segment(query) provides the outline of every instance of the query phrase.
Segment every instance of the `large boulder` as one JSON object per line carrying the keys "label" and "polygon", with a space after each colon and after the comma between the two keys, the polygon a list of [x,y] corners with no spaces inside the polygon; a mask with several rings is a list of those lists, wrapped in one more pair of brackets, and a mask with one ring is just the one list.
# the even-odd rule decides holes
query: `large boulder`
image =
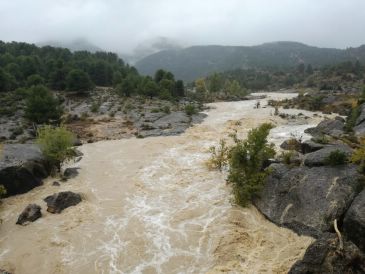
{"label": "large boulder", "polygon": [[79,194],[71,192],[72,191],[67,191],[65,192],[59,192],[45,198],[44,200],[47,204],[48,208],[47,209],[48,212],[53,213],[60,213],[66,208],[76,205],[82,201],[81,197]]}
{"label": "large boulder", "polygon": [[310,140],[308,140],[301,143],[301,151],[304,155],[305,154],[317,151],[325,147],[325,145],[314,142]]}
{"label": "large boulder", "polygon": [[48,176],[47,166],[45,158],[37,145],[25,144],[5,144],[0,151],[0,183],[6,188],[8,196],[24,193],[32,189],[33,188],[42,184],[42,179]]}
{"label": "large boulder", "polygon": [[345,124],[344,124],[343,120],[337,119],[327,119],[322,121],[315,127],[306,129],[305,132],[315,137],[320,137],[324,135],[329,135],[335,137],[340,137],[343,133],[344,135],[344,128]]}
{"label": "large boulder", "polygon": [[339,241],[336,235],[327,233],[323,235],[308,247],[302,260],[297,261],[292,267],[289,272],[289,274],[318,274],[329,273],[333,274],[354,273],[365,273],[365,256],[352,242],[344,240],[343,250],[339,250]]}
{"label": "large boulder", "polygon": [[353,151],[349,146],[345,145],[330,145],[314,152],[308,153],[305,155],[304,160],[304,164],[307,166],[319,166],[326,165],[327,158],[333,153],[333,152],[338,151],[345,154],[348,158],[352,153]]}
{"label": "large boulder", "polygon": [[274,164],[269,167],[272,171],[266,180],[263,190],[259,198],[253,201],[257,208],[270,220],[279,225],[282,225],[292,229],[300,234],[310,235],[316,237],[323,232],[331,230],[335,219],[340,219],[349,207],[362,184],[361,180],[361,176],[357,171],[357,167],[353,165],[347,165],[332,167],[327,166],[315,167],[310,168],[305,166],[290,168],[283,164]]}
{"label": "large boulder", "polygon": [[344,231],[347,237],[352,241],[365,253],[365,188],[354,200],[350,207],[345,216],[343,225]]}
{"label": "large boulder", "polygon": [[19,216],[17,221],[16,224],[23,225],[25,225],[29,223],[29,222],[33,222],[42,216],[41,209],[42,208],[38,205],[34,204],[29,204],[23,211]]}

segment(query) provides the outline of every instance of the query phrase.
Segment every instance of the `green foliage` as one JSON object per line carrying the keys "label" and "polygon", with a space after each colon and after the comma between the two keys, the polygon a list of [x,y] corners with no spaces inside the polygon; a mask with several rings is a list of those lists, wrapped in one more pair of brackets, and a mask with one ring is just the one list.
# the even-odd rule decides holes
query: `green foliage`
{"label": "green foliage", "polygon": [[344,152],[337,150],[333,151],[332,151],[325,160],[325,164],[333,166],[340,165],[342,165],[346,163],[348,159],[347,155]]}
{"label": "green foliage", "polygon": [[45,86],[39,85],[38,86],[34,86],[28,90],[28,95],[25,101],[25,117],[29,120],[38,124],[43,123],[47,123],[51,121],[59,121],[62,114],[62,109],[59,102],[49,90]]}
{"label": "green foliage", "polygon": [[236,144],[230,149],[229,156],[229,170],[228,181],[233,185],[233,191],[236,203],[244,206],[255,197],[258,195],[263,186],[264,180],[268,174],[268,170],[263,170],[264,165],[267,160],[275,156],[274,144],[268,144],[267,138],[270,131],[273,126],[270,124],[266,123],[249,131],[247,139],[243,140],[238,139],[234,134],[233,138]]}
{"label": "green foliage", "polygon": [[350,115],[347,117],[345,125],[345,130],[348,132],[352,132],[353,128],[354,126],[355,128],[357,118],[359,117],[361,113],[361,109],[360,106],[356,106],[352,108],[351,111]]}
{"label": "green foliage", "polygon": [[44,80],[41,76],[37,74],[35,74],[28,76],[28,77],[26,81],[27,83],[27,87],[31,87],[37,85],[42,85],[44,84]]}
{"label": "green foliage", "polygon": [[89,91],[93,88],[93,84],[90,79],[89,75],[83,71],[78,69],[74,69],[69,72],[66,78],[66,84],[67,90],[71,91],[75,91],[84,92]]}
{"label": "green foliage", "polygon": [[0,185],[0,198],[6,195],[7,192],[5,187],[2,185]]}
{"label": "green foliage", "polygon": [[37,144],[39,144],[42,151],[52,167],[56,167],[59,169],[63,161],[64,161],[74,156],[74,151],[72,148],[74,139],[74,135],[64,127],[58,127],[54,128],[50,126],[46,126],[39,129],[37,137]]}
{"label": "green foliage", "polygon": [[223,167],[227,165],[228,163],[228,158],[229,148],[226,144],[226,141],[223,139],[221,139],[218,147],[212,146],[209,150],[211,154],[211,156],[207,163],[208,168],[213,169],[217,169],[221,171],[222,171]]}
{"label": "green foliage", "polygon": [[360,146],[356,149],[354,151],[350,159],[351,162],[356,164],[359,165],[360,169],[361,172],[365,173],[365,138],[361,138],[363,139],[360,139]]}
{"label": "green foliage", "polygon": [[185,107],[185,113],[189,116],[191,116],[197,113],[197,112],[196,108],[194,104],[187,104]]}

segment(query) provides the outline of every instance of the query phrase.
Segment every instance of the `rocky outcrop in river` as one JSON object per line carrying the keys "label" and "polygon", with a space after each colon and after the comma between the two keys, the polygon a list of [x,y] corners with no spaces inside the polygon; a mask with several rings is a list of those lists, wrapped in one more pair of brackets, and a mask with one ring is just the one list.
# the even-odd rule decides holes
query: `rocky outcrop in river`
{"label": "rocky outcrop in river", "polygon": [[6,188],[8,196],[24,193],[32,189],[33,188],[42,184],[42,179],[48,176],[48,172],[46,166],[46,161],[38,146],[27,144],[5,144],[0,151],[0,183]]}

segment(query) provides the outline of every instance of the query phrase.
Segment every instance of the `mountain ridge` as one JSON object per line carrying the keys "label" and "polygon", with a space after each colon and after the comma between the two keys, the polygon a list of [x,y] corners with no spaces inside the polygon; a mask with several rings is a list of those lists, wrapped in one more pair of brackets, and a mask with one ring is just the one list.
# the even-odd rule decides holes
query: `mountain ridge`
{"label": "mountain ridge", "polygon": [[333,64],[346,61],[365,61],[365,45],[354,48],[341,49],[310,46],[300,42],[282,41],[276,41],[254,46],[243,46],[197,45],[181,49],[164,50],[148,56],[136,62],[135,67],[143,74],[150,75],[159,68],[171,71],[177,77],[187,81],[191,81],[197,78],[206,76],[214,72],[220,72],[235,69],[262,68],[272,67],[283,68],[283,69],[293,67],[301,63],[310,64],[314,66],[320,66]]}

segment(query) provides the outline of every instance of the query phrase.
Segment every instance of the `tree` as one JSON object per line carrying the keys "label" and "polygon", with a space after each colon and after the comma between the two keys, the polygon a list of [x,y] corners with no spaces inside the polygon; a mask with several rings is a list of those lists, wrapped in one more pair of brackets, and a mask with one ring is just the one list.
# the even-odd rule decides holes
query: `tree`
{"label": "tree", "polygon": [[72,148],[75,137],[70,131],[63,127],[58,127],[54,128],[50,126],[46,126],[39,129],[37,133],[37,143],[40,147],[44,155],[47,159],[51,167],[55,167],[60,170],[62,162],[70,158],[75,154]]}
{"label": "tree", "polygon": [[1,68],[0,69],[0,91],[8,91],[12,90],[16,88],[16,81],[14,77]]}
{"label": "tree", "polygon": [[147,79],[143,87],[144,91],[143,92],[145,95],[150,97],[151,98],[157,96],[158,94],[159,87],[158,86],[154,81],[147,78]]}
{"label": "tree", "polygon": [[209,91],[215,93],[215,92],[219,92],[222,89],[223,85],[222,78],[220,74],[216,73],[213,74],[213,75],[209,77]]}
{"label": "tree", "polygon": [[28,95],[25,101],[25,117],[29,120],[38,124],[45,123],[52,121],[58,122],[62,114],[62,109],[60,103],[46,87],[41,85],[37,85],[39,86],[34,86],[28,90]]}
{"label": "tree", "polygon": [[29,87],[37,85],[43,85],[44,83],[44,78],[37,74],[33,74],[33,75],[28,76],[27,81],[27,86]]}
{"label": "tree", "polygon": [[205,94],[206,92],[205,80],[202,78],[200,78],[195,81],[196,92],[201,94]]}
{"label": "tree", "polygon": [[174,95],[178,97],[183,97],[185,95],[185,91],[184,84],[182,80],[177,80],[175,84],[175,93]]}
{"label": "tree", "polygon": [[163,79],[164,79],[164,77],[166,73],[164,70],[160,69],[156,71],[154,78],[155,82],[158,83]]}
{"label": "tree", "polygon": [[89,75],[83,71],[78,69],[74,69],[69,72],[66,78],[66,84],[67,90],[74,91],[79,91],[83,92],[91,90],[94,86],[90,79]]}

